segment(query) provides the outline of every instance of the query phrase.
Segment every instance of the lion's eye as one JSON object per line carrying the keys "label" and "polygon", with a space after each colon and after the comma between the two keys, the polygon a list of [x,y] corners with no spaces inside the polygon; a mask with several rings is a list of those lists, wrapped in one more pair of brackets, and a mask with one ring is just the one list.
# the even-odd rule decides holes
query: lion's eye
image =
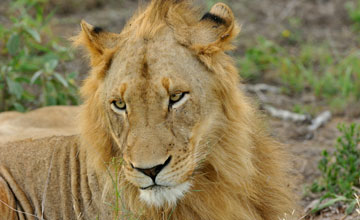
{"label": "lion's eye", "polygon": [[175,93],[170,95],[169,104],[169,108],[175,108],[183,104],[184,103],[185,103],[187,95],[188,95],[188,92],[184,92],[180,93]]}
{"label": "lion's eye", "polygon": [[113,101],[111,105],[112,109],[117,112],[118,111],[125,111],[126,109],[126,104],[123,100],[119,99],[120,100]]}
{"label": "lion's eye", "polygon": [[174,93],[176,94],[172,94],[170,97],[170,102],[174,103],[173,104],[179,101],[184,97],[184,93]]}

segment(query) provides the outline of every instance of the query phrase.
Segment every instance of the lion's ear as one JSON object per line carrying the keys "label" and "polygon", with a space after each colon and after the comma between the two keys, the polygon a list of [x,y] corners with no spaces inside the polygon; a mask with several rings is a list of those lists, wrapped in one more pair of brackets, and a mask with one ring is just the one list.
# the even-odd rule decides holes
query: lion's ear
{"label": "lion's ear", "polygon": [[224,3],[218,3],[213,6],[209,12],[205,14],[194,28],[195,28],[192,35],[192,47],[200,53],[205,54],[210,54],[215,53],[219,51],[224,51],[229,50],[233,48],[232,44],[232,40],[236,37],[240,30],[236,23],[232,10]]}
{"label": "lion's ear", "polygon": [[81,31],[79,35],[73,38],[74,44],[76,46],[85,46],[88,51],[90,55],[91,63],[93,66],[97,65],[99,61],[101,61],[102,57],[105,53],[105,51],[114,47],[117,43],[119,39],[119,34],[117,34],[105,31],[101,28],[92,26],[83,20],[81,22]]}

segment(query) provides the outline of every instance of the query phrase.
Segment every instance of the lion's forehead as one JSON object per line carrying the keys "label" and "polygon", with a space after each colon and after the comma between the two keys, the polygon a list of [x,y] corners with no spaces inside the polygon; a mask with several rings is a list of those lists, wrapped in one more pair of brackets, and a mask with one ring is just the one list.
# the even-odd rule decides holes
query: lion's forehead
{"label": "lion's forehead", "polygon": [[197,77],[197,73],[207,71],[204,67],[191,52],[191,51],[179,44],[175,39],[171,30],[166,28],[152,39],[135,39],[124,42],[119,48],[117,52],[115,53],[111,67],[107,76],[110,82],[122,81],[128,77],[138,79],[139,75],[143,74],[144,64],[146,64],[148,73],[152,76],[161,75],[176,76],[176,78],[182,78],[191,83],[196,77],[200,78],[200,73]]}
{"label": "lion's forehead", "polygon": [[152,39],[146,39],[140,38],[128,39],[120,44],[115,55],[113,65],[118,64],[127,68],[132,68],[139,69],[144,61],[144,58],[150,64],[158,63],[162,61],[170,60],[178,57],[179,53],[181,53],[182,49],[181,47],[172,36],[172,32],[168,31],[158,35]]}

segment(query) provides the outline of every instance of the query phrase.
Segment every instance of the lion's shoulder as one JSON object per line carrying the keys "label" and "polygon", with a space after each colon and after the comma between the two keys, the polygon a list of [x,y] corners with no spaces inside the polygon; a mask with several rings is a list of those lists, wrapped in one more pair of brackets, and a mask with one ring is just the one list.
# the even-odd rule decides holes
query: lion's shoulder
{"label": "lion's shoulder", "polygon": [[78,135],[72,135],[70,136],[55,136],[36,139],[31,139],[17,140],[0,144],[0,166],[8,167],[14,174],[22,178],[23,178],[29,175],[35,175],[35,173],[40,173],[47,172],[47,166],[55,166],[57,167],[64,163],[64,161],[68,161],[79,152],[79,139]]}

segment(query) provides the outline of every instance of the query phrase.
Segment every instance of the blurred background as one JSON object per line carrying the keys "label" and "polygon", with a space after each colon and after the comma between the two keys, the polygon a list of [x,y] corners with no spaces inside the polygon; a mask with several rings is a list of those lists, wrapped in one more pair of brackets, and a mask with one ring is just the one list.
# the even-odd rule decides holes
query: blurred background
{"label": "blurred background", "polygon": [[[360,26],[360,0],[222,0],[232,8],[239,24],[242,24],[242,31],[236,41],[237,49],[230,53],[236,61],[239,71],[244,83],[243,89],[257,100],[260,109],[269,116],[269,129],[276,138],[286,144],[286,148],[295,155],[291,160],[298,172],[294,172],[298,182],[297,191],[301,199],[301,205],[309,215],[304,219],[360,219],[360,205],[356,197],[360,192],[360,125]],[[54,105],[78,105],[80,102],[77,91],[88,70],[88,64],[81,53],[73,50],[68,39],[80,31],[80,19],[113,32],[120,32],[125,23],[139,6],[149,1],[125,0],[111,0],[107,1],[95,0],[0,0],[0,112],[14,110],[24,112],[43,106]],[[204,8],[204,14],[217,0],[197,0],[196,3]]]}

